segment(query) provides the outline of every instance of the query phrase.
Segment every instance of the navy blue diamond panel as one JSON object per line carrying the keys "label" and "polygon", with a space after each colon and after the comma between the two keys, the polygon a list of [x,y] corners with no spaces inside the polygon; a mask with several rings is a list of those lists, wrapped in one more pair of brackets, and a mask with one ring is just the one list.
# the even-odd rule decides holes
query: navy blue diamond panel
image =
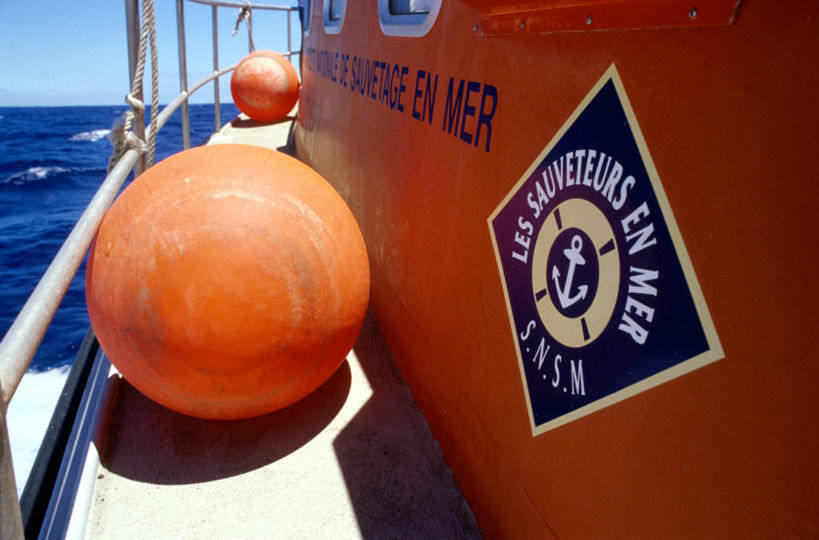
{"label": "navy blue diamond panel", "polygon": [[721,354],[715,332],[709,342],[712,326],[703,300],[694,298],[689,283],[696,280],[679,238],[663,194],[654,191],[660,180],[650,176],[647,150],[638,143],[615,83],[616,72],[612,67],[605,80],[539,160],[489,219],[529,403],[533,430],[536,434],[553,422],[574,412],[572,419],[596,410],[593,406],[637,384],[710,351],[709,362]]}

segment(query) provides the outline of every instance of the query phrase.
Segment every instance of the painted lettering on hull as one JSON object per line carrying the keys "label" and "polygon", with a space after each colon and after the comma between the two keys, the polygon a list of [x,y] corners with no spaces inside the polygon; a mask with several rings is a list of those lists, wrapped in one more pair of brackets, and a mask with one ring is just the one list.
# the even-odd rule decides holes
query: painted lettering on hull
{"label": "painted lettering on hull", "polygon": [[321,77],[363,98],[367,98],[401,114],[408,114],[413,120],[433,126],[442,126],[442,132],[452,136],[464,143],[486,152],[491,152],[494,118],[498,110],[499,94],[495,86],[484,82],[452,77],[443,78],[440,74],[378,59],[312,48],[304,50],[304,68]]}

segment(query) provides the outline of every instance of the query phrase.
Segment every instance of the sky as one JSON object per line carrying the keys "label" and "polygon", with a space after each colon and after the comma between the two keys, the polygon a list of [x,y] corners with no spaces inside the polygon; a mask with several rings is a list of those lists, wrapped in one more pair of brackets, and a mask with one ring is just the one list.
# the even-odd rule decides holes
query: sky
{"label": "sky", "polygon": [[[125,14],[125,0],[0,0],[0,106],[117,105],[123,103],[129,87]],[[153,0],[155,4],[160,97],[159,102],[165,105],[179,93],[179,61],[176,34],[176,0]],[[211,10],[209,6],[184,2],[188,81],[189,86],[213,72]],[[248,51],[247,28],[243,21],[236,36],[232,35],[239,9],[218,8],[219,67],[223,68],[237,63]],[[286,49],[287,37],[286,15],[280,12],[267,12],[256,10],[253,14],[253,38],[256,49],[267,49],[282,52]],[[197,91],[190,100],[195,103],[213,103],[212,84]],[[221,101],[230,101],[229,74],[220,79]],[[300,49],[298,16],[292,15],[293,50]],[[295,0],[257,1],[278,5],[297,5]],[[150,89],[150,61],[146,66],[145,88]],[[148,89],[145,102],[151,101]]]}

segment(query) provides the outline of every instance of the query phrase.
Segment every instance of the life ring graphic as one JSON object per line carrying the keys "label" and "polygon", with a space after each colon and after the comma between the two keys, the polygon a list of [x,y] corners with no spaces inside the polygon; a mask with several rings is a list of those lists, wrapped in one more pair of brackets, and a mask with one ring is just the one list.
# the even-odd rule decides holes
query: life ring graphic
{"label": "life ring graphic", "polygon": [[612,227],[602,211],[592,203],[580,198],[573,198],[560,203],[546,218],[541,226],[533,252],[532,271],[533,294],[541,321],[554,339],[567,347],[578,348],[592,343],[603,331],[612,317],[618,296],[620,280],[620,254]]}

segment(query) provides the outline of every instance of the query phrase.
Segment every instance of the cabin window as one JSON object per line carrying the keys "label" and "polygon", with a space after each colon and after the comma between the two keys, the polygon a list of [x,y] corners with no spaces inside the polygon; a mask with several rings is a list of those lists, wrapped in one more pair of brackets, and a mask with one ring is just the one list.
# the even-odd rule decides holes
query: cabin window
{"label": "cabin window", "polygon": [[392,15],[427,14],[431,11],[433,3],[432,0],[389,0],[389,8]]}
{"label": "cabin window", "polygon": [[310,26],[313,0],[299,0],[299,15],[302,26],[303,32],[305,35],[309,35]]}
{"label": "cabin window", "polygon": [[424,36],[432,28],[441,6],[442,0],[378,0],[380,24],[383,32],[388,35],[394,36],[415,37]]}
{"label": "cabin window", "polygon": [[344,13],[344,9],[346,6],[346,0],[329,0],[329,16],[330,20],[335,21],[340,21]]}
{"label": "cabin window", "polygon": [[346,8],[347,0],[325,0],[323,12],[324,26],[326,33],[331,34],[336,34],[340,33],[343,24]]}

